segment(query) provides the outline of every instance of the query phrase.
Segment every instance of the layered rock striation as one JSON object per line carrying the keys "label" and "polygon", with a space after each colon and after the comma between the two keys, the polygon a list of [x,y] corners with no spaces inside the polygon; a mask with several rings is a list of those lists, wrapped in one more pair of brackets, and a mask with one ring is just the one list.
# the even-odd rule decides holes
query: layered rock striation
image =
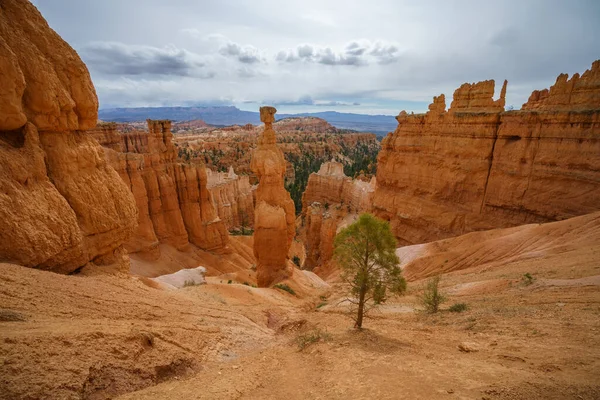
{"label": "layered rock striation", "polygon": [[333,242],[338,229],[361,213],[371,211],[372,200],[376,185],[376,179],[372,178],[370,182],[352,179],[343,173],[343,164],[333,161],[322,164],[319,171],[310,175],[306,190],[303,195],[303,210],[302,214],[304,227],[306,258],[303,267],[308,270],[323,271],[333,256]]}
{"label": "layered rock striation", "polygon": [[178,159],[177,150],[172,142],[171,121],[162,121],[148,120],[148,131],[136,131],[124,133],[117,132],[115,124],[101,124],[89,133],[104,146],[107,157],[132,192],[139,210],[139,222],[137,230],[126,246],[131,253],[144,252],[156,257],[160,255],[159,244],[163,243],[168,244],[181,251],[188,250],[190,242],[203,250],[216,251],[226,247],[228,239],[226,227],[215,211],[210,194],[207,187],[208,181],[206,169],[203,164],[185,163]]}
{"label": "layered rock striation", "polygon": [[228,230],[250,227],[253,227],[254,221],[254,204],[252,186],[247,175],[236,175],[232,166],[227,173],[220,172],[215,172],[206,168],[207,176],[207,187],[211,195],[213,205],[219,217],[224,223]]}
{"label": "layered rock striation", "polygon": [[398,128],[384,139],[378,159],[377,184],[373,204],[375,214],[391,222],[393,231],[402,244],[424,243],[473,231],[560,220],[600,210],[600,79],[600,62],[596,61],[582,76],[576,75],[569,81],[565,75],[559,76],[555,85],[548,90],[534,92],[520,111],[504,111],[505,81],[499,100],[493,100],[494,81],[463,85],[455,92],[451,108],[446,112],[444,96],[435,97],[426,114],[408,114],[402,111],[398,116]]}
{"label": "layered rock striation", "polygon": [[371,208],[372,198],[376,184],[376,178],[374,177],[368,182],[356,179],[352,179],[344,174],[342,163],[331,161],[322,164],[317,173],[312,173],[309,177],[307,186],[302,198],[303,213],[308,206],[315,202],[323,204],[339,204],[347,207],[349,212],[368,212]]}
{"label": "layered rock striation", "polygon": [[293,270],[287,264],[288,252],[295,234],[295,207],[290,195],[284,188],[284,180],[286,165],[283,153],[276,144],[275,133],[272,126],[276,109],[272,107],[260,107],[260,114],[261,120],[265,125],[264,130],[258,140],[258,144],[252,155],[251,168],[260,181],[256,190],[256,203],[254,223],[254,254],[257,260],[257,284],[261,287],[267,287],[279,280],[289,277]]}
{"label": "layered rock striation", "polygon": [[124,267],[128,264],[122,244],[129,239],[136,226],[138,215],[133,196],[114,169],[107,163],[103,149],[84,130],[96,126],[98,101],[88,70],[75,51],[52,30],[34,6],[27,1],[17,0],[4,0],[0,8],[0,174],[0,261],[64,273],[70,273],[91,262],[102,265],[117,263]]}

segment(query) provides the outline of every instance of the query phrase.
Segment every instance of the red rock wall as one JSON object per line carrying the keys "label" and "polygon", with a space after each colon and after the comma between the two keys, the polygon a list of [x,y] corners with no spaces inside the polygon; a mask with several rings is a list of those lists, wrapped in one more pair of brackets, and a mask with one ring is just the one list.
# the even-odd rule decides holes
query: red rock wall
{"label": "red rock wall", "polygon": [[366,182],[359,180],[354,180],[343,173],[343,164],[333,161],[322,164],[319,171],[310,175],[308,181],[307,186],[302,199],[304,213],[309,205],[315,202],[319,202],[323,205],[328,204],[338,204],[347,207],[349,212],[366,212],[370,211],[372,198],[376,183],[374,178],[371,182]]}
{"label": "red rock wall", "polygon": [[3,0],[0,7],[0,252],[0,260],[65,273],[69,273],[91,262],[102,265],[117,263],[126,270],[127,264],[122,244],[131,236],[137,222],[137,211],[133,197],[114,169],[107,162],[99,144],[83,131],[96,125],[98,104],[96,94],[87,69],[75,51],[52,30],[34,6],[24,0]]}
{"label": "red rock wall", "polygon": [[188,250],[190,242],[204,250],[214,251],[222,249],[227,245],[228,235],[224,224],[215,211],[207,185],[206,170],[203,165],[184,163],[177,159],[177,151],[172,142],[171,121],[160,121],[148,120],[148,132],[137,131],[120,134],[116,129],[116,124],[101,124],[90,132],[105,148],[107,155],[124,182],[128,183],[139,210],[139,224],[134,236],[127,244],[127,249],[131,252],[145,252],[156,257],[160,255],[158,247],[160,243],[167,243],[182,251]]}
{"label": "red rock wall", "polygon": [[303,211],[302,215],[304,224],[303,232],[306,254],[304,268],[320,273],[320,271],[328,271],[326,267],[333,255],[333,242],[338,229],[357,215],[363,212],[371,212],[372,200],[376,185],[375,177],[369,182],[354,180],[344,175],[343,164],[336,162],[328,162],[322,164],[318,173],[312,173],[309,177],[307,187],[303,195]]}
{"label": "red rock wall", "polygon": [[229,172],[225,173],[215,172],[209,169],[206,170],[208,178],[208,182],[207,187],[211,195],[213,205],[219,217],[224,223],[229,230],[244,227],[253,227],[254,221],[254,204],[252,188],[247,175],[236,175],[232,167]]}
{"label": "red rock wall", "polygon": [[428,114],[410,115],[402,111],[398,117],[399,127],[384,139],[378,159],[377,186],[373,202],[375,214],[390,221],[394,232],[401,244],[421,243],[459,235],[472,231],[514,226],[527,223],[554,221],[592,212],[600,209],[600,89],[600,62],[595,62],[591,70],[568,82],[563,74],[549,91],[535,92],[522,110],[503,112],[504,87],[499,100],[493,101],[493,81],[470,85],[466,84],[456,91],[449,112],[444,111],[442,96],[435,98]]}

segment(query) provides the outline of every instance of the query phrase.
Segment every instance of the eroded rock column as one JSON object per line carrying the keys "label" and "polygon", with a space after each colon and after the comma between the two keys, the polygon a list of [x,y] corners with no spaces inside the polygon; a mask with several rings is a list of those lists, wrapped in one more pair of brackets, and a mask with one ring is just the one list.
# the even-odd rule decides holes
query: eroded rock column
{"label": "eroded rock column", "polygon": [[254,253],[257,260],[257,284],[261,287],[267,287],[276,282],[291,276],[293,269],[287,267],[287,257],[295,232],[295,211],[293,201],[284,187],[284,177],[286,169],[286,165],[283,153],[276,144],[276,137],[272,126],[276,109],[272,107],[260,107],[260,114],[261,120],[265,125],[264,130],[258,140],[258,145],[252,156],[251,168],[260,181],[256,194],[256,204],[254,224],[255,229],[254,238]]}

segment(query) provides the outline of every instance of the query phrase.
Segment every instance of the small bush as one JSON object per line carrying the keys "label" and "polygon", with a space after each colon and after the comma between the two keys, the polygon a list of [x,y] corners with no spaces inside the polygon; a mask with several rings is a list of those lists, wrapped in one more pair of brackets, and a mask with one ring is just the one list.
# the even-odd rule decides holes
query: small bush
{"label": "small bush", "polygon": [[319,304],[315,307],[318,309],[328,304],[325,302],[323,302]]}
{"label": "small bush", "polygon": [[331,339],[331,335],[327,332],[317,328],[313,329],[313,330],[300,334],[296,338],[296,343],[301,351],[308,347],[312,344],[317,343],[323,341],[323,342],[327,341]]}
{"label": "small bush", "polygon": [[525,273],[523,276],[523,280],[525,285],[527,286],[532,284],[535,279],[530,273]]}
{"label": "small bush", "polygon": [[228,284],[232,284],[232,280],[230,280],[232,279],[228,280],[227,284],[228,282]]}
{"label": "small bush", "polygon": [[466,311],[468,308],[468,307],[466,303],[456,303],[451,306],[450,305],[449,311],[452,312],[456,312],[458,313]]}
{"label": "small bush", "polygon": [[292,258],[293,263],[298,267],[300,267],[300,258],[296,255],[295,254]]}
{"label": "small bush", "polygon": [[428,281],[423,293],[420,297],[421,302],[424,307],[426,312],[431,313],[435,313],[439,311],[439,307],[442,303],[446,301],[446,297],[439,291],[440,276],[439,275],[432,278]]}
{"label": "small bush", "polygon": [[243,285],[250,286],[250,284],[249,283],[245,281],[244,283],[243,281]]}
{"label": "small bush", "polygon": [[200,285],[193,280],[185,280],[184,283],[183,287],[199,286],[197,285]]}
{"label": "small bush", "polygon": [[285,291],[293,295],[295,295],[296,294],[294,290],[289,286],[286,284],[275,284],[274,287]]}

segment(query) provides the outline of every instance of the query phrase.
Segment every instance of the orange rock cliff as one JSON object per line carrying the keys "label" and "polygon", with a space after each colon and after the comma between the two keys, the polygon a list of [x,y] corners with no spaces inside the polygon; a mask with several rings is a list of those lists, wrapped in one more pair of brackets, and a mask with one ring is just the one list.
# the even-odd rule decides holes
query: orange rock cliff
{"label": "orange rock cliff", "polygon": [[504,111],[505,81],[499,100],[493,101],[494,81],[463,85],[455,91],[450,109],[445,111],[445,96],[435,97],[426,114],[408,114],[403,111],[397,116],[398,128],[384,139],[378,158],[377,183],[373,204],[375,214],[391,222],[393,231],[402,244],[422,243],[475,231],[538,222],[550,222],[600,210],[600,73],[600,60],[581,76],[575,74],[569,81],[563,73],[549,90],[535,91],[519,111]]}
{"label": "orange rock cliff", "polygon": [[206,168],[208,179],[207,187],[211,195],[212,201],[218,215],[225,224],[228,229],[252,227],[254,223],[254,204],[252,188],[247,175],[236,175],[232,166],[227,173],[215,172]]}
{"label": "orange rock cliff", "polygon": [[125,269],[128,261],[122,246],[133,232],[137,223],[138,213],[133,196],[114,169],[107,163],[104,152],[97,142],[84,131],[96,125],[98,104],[97,97],[87,69],[75,51],[52,30],[34,6],[25,1],[5,0],[1,4],[0,22],[0,149],[0,261],[66,273],[76,270],[90,262],[101,264],[120,263]]}
{"label": "orange rock cliff", "polygon": [[127,250],[132,253],[141,252],[148,253],[155,258],[159,256],[159,243],[165,243],[171,245],[179,250],[187,250],[190,242],[204,250],[214,251],[224,249],[229,241],[226,226],[217,214],[207,187],[208,183],[207,172],[203,164],[183,163],[177,156],[177,150],[172,142],[171,121],[148,120],[148,132],[138,131],[119,133],[114,123],[102,124],[90,132],[104,147],[107,157],[132,192],[139,210],[139,222],[137,230],[127,245]]}
{"label": "orange rock cliff", "polygon": [[303,195],[302,202],[303,233],[306,257],[303,267],[318,273],[327,272],[326,264],[330,261],[333,255],[333,241],[338,230],[354,220],[360,212],[371,212],[371,204],[376,185],[376,179],[372,178],[370,182],[366,182],[346,176],[343,171],[343,164],[333,161],[322,164],[319,171],[310,175],[307,187]]}
{"label": "orange rock cliff", "polygon": [[254,225],[254,253],[257,260],[257,284],[261,287],[267,287],[279,280],[289,277],[293,270],[287,264],[288,252],[295,234],[295,210],[293,201],[284,187],[284,180],[286,165],[283,153],[276,143],[275,133],[272,126],[276,109],[272,107],[260,107],[260,117],[265,126],[264,130],[259,138],[257,147],[252,154],[251,169],[258,178],[259,182],[256,192],[256,203]]}

